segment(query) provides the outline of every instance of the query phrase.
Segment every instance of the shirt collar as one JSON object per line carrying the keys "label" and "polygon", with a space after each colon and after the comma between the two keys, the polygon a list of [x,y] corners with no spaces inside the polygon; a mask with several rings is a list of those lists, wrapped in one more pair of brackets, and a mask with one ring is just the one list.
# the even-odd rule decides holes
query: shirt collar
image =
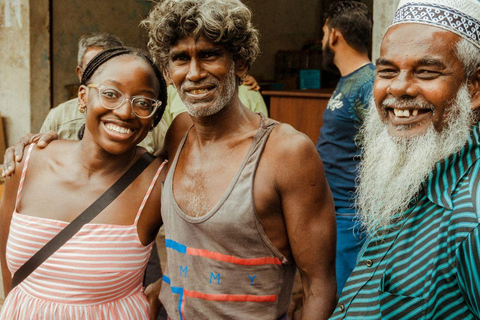
{"label": "shirt collar", "polygon": [[423,183],[428,199],[432,202],[449,210],[453,210],[452,196],[452,192],[460,180],[474,163],[480,158],[480,130],[478,122],[477,124],[473,126],[469,139],[459,152],[455,153],[443,160],[436,163],[435,167],[430,173],[428,177]]}

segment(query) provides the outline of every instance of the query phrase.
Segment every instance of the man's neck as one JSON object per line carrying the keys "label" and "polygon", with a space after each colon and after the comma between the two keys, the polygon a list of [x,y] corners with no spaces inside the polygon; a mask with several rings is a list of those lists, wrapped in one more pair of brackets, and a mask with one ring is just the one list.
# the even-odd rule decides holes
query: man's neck
{"label": "man's neck", "polygon": [[335,53],[334,63],[340,71],[342,77],[346,76],[357,70],[363,66],[371,62],[367,54],[365,53],[361,53],[355,50],[348,46],[344,46],[337,51],[342,53]]}

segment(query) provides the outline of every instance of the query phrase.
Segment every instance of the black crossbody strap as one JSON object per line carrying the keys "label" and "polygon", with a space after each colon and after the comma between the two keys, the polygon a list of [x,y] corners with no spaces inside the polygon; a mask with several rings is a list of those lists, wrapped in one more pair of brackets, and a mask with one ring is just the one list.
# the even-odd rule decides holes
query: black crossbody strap
{"label": "black crossbody strap", "polygon": [[14,275],[12,281],[12,289],[20,283],[27,277],[47,259],[62,246],[86,224],[92,220],[123,192],[132,181],[134,181],[155,158],[152,154],[146,152],[106,191],[93,203],[62,230],[17,270]]}

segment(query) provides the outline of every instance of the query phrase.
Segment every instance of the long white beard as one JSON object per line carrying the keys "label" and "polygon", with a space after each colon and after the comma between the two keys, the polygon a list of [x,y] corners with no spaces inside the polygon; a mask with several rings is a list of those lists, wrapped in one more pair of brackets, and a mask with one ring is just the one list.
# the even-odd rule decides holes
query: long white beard
{"label": "long white beard", "polygon": [[428,176],[437,162],[459,151],[468,139],[473,121],[470,97],[466,84],[459,89],[457,96],[448,113],[445,126],[441,132],[437,132],[432,125],[424,135],[408,138],[393,138],[388,133],[387,127],[381,120],[372,99],[369,110],[362,132],[364,140],[363,158],[359,166],[359,185],[357,189],[357,206],[363,224],[370,233],[387,226],[395,215],[404,211],[408,208],[410,202],[418,193],[422,183]]}

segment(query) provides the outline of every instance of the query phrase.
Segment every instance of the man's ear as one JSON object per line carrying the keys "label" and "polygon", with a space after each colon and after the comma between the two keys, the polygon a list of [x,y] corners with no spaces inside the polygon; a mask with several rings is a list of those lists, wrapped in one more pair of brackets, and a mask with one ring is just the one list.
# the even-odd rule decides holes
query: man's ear
{"label": "man's ear", "polygon": [[341,35],[341,33],[337,30],[335,28],[331,28],[330,31],[329,35],[329,39],[328,39],[330,47],[334,47],[338,42],[339,38]]}
{"label": "man's ear", "polygon": [[83,72],[82,68],[79,66],[77,66],[76,69],[76,73],[79,80],[79,82],[80,82],[82,78]]}
{"label": "man's ear", "polygon": [[468,87],[471,98],[472,111],[473,110],[479,110],[480,108],[480,67],[476,69],[474,73],[471,77],[468,82]]}
{"label": "man's ear", "polygon": [[235,68],[236,74],[238,78],[243,79],[249,69],[249,66],[245,59],[239,58],[236,60],[235,61]]}
{"label": "man's ear", "polygon": [[167,86],[171,84],[173,84],[173,82],[170,75],[170,73],[166,68],[164,69],[163,70],[163,75],[167,84]]}

